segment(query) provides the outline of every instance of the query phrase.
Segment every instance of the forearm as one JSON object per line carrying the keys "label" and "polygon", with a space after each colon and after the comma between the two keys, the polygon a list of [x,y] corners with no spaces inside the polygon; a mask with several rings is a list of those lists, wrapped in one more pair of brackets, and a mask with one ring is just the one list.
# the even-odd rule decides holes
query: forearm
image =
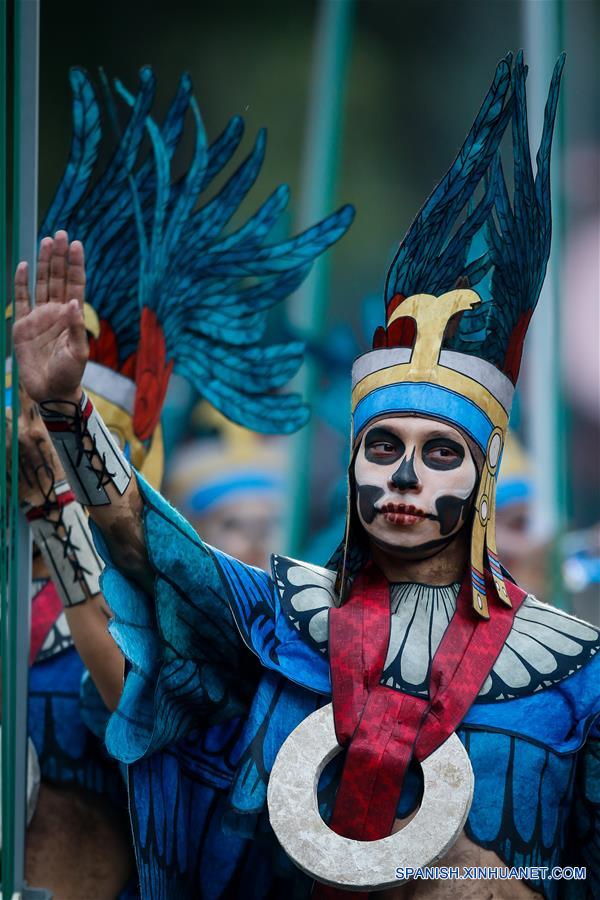
{"label": "forearm", "polygon": [[153,578],[147,554],[143,528],[143,501],[134,475],[124,494],[116,496],[109,506],[88,506],[89,516],[100,529],[105,540],[113,562],[118,569],[133,580],[147,593],[152,594],[153,588]]}
{"label": "forearm", "polygon": [[23,505],[37,547],[41,554],[40,562],[45,573],[51,578],[63,605],[73,640],[78,651],[107,707],[112,710],[118,705],[123,686],[124,664],[120,651],[106,628],[112,615],[100,591],[99,585],[103,564],[95,548],[87,516],[83,508],[75,499],[65,480],[49,485],[36,506],[27,501]]}
{"label": "forearm", "polygon": [[90,517],[100,529],[115,565],[148,592],[152,592],[152,577],[147,556],[142,522],[143,502],[131,468],[96,411],[80,389],[73,397],[43,402],[41,406],[46,425],[76,497],[88,510]]}
{"label": "forearm", "polygon": [[117,708],[122,693],[124,678],[124,661],[121,652],[107,630],[108,623],[112,616],[102,594],[91,597],[86,603],[64,609],[73,640],[79,654],[89,673],[104,703],[111,712]]}

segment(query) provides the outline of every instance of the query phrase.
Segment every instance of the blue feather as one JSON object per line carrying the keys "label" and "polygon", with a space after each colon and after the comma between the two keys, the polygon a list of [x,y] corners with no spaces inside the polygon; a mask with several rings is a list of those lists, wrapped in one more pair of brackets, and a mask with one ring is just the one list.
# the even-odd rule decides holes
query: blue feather
{"label": "blue feather", "polygon": [[100,143],[102,135],[100,111],[92,86],[86,74],[82,69],[76,67],[71,69],[69,77],[73,95],[73,132],[69,159],[55,195],[40,227],[41,235],[53,234],[58,228],[63,227],[60,223],[68,221],[87,190],[92,173],[97,161]]}
{"label": "blue feather", "polygon": [[243,244],[258,245],[267,236],[279,217],[286,207],[289,199],[289,189],[287,185],[280,185],[245,224],[236,231],[228,235],[221,240],[214,243],[212,247],[212,252],[222,252]]}
{"label": "blue feather", "polygon": [[[537,173],[534,178],[528,132],[525,86],[527,71],[521,51],[513,64],[511,54],[499,63],[491,86],[473,126],[453,165],[432,193],[403,240],[388,273],[385,292],[386,305],[397,293],[406,296],[419,293],[440,294],[454,288],[461,278],[478,290],[483,302],[463,313],[458,326],[446,339],[445,347],[485,358],[515,379],[518,369],[520,340],[541,291],[550,250],[551,226],[550,189],[550,153],[564,54],[557,62],[551,82],[540,146],[537,155]],[[507,186],[499,146],[510,119],[512,123],[513,191],[512,203]],[[475,193],[483,184],[483,196],[476,204]]]}
{"label": "blue feather", "polygon": [[189,251],[199,250],[210,240],[215,238],[237,209],[258,176],[264,157],[266,138],[265,130],[261,130],[251,153],[212,200],[192,216],[188,224],[183,238]]}
{"label": "blue feather", "polygon": [[[511,81],[510,65],[513,58],[509,55],[498,64],[494,78],[480,111],[454,163],[424,205],[401,244],[388,273],[385,290],[386,305],[398,293],[406,295],[430,291],[431,278],[444,256],[443,249],[458,218],[484,176],[495,154],[510,118],[511,104],[509,93]],[[450,283],[440,288],[447,291],[454,285]]]}
{"label": "blue feather", "polygon": [[241,117],[235,116],[230,121],[223,132],[214,142],[210,147],[209,156],[209,160],[202,188],[203,191],[227,164],[230,160],[240,144],[244,131],[244,123]]}
{"label": "blue feather", "polygon": [[[494,216],[488,220],[486,234],[492,266],[491,290],[493,302],[484,305],[487,317],[486,332],[478,350],[481,356],[502,369],[507,365],[507,353],[516,327],[527,321],[536,306],[544,280],[551,243],[550,163],[552,138],[560,84],[564,63],[564,53],[558,60],[554,69],[545,112],[543,132],[537,155],[537,172],[534,178],[528,133],[525,85],[527,70],[519,52],[513,72],[514,99],[513,114],[513,199],[511,203],[501,160],[497,158],[491,167],[490,180],[495,192]],[[460,340],[476,310],[463,314],[454,347],[460,350]],[[518,373],[518,358],[513,358],[519,348],[512,347],[509,375],[514,380]]]}
{"label": "blue feather", "polygon": [[207,165],[207,143],[204,127],[198,106],[193,96],[190,103],[196,126],[196,141],[195,150],[191,166],[187,174],[177,203],[171,215],[171,220],[165,238],[170,249],[178,242],[186,219],[192,211],[203,184]]}

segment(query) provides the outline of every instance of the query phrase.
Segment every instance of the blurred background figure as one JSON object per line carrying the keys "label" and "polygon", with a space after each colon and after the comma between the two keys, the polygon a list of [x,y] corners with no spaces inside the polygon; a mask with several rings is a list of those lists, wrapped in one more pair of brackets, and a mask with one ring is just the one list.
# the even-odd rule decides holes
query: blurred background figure
{"label": "blurred background figure", "polygon": [[592,614],[596,613],[600,581],[600,522],[590,528],[565,534],[562,542],[563,554],[563,563],[562,572],[565,585],[574,595],[574,604],[583,608],[587,606],[592,610]]}
{"label": "blurred background figure", "polygon": [[286,488],[285,461],[285,441],[275,438],[264,438],[230,422],[203,402],[193,416],[193,421],[207,432],[204,438],[195,437],[183,444],[173,455],[166,474],[165,494],[175,507],[185,516],[205,542],[248,564],[269,570],[271,552],[282,543],[283,508]]}
{"label": "blurred background figure", "polygon": [[532,527],[532,508],[534,488],[531,472],[531,463],[519,439],[513,431],[509,431],[503,454],[496,497],[496,538],[499,557],[517,583],[537,597],[543,599],[547,597],[549,588],[548,579],[548,544],[537,537]]}
{"label": "blurred background figure", "polygon": [[[573,613],[594,622],[600,622],[600,354],[598,338],[600,334],[600,142],[584,131],[580,140],[571,149],[566,158],[567,194],[571,212],[571,227],[567,237],[561,281],[563,303],[569,310],[561,336],[561,348],[565,377],[565,396],[570,419],[571,446],[568,473],[571,495],[570,529],[561,539],[562,579],[569,596]],[[596,114],[595,121],[597,126],[600,117]]]}

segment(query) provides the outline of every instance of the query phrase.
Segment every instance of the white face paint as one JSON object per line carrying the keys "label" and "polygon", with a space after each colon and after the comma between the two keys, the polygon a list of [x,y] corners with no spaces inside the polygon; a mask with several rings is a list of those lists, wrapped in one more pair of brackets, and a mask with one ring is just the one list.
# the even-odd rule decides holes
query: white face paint
{"label": "white face paint", "polygon": [[357,494],[357,511],[365,532],[379,545],[407,553],[432,551],[445,546],[464,524],[472,506],[478,475],[468,444],[457,429],[436,420],[413,416],[397,416],[378,420],[366,429],[356,456],[354,471]]}

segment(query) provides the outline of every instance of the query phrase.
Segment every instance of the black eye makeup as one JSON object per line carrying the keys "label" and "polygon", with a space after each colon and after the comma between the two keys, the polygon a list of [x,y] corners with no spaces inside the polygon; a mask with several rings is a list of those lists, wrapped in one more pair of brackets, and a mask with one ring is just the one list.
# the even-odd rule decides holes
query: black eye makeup
{"label": "black eye makeup", "polygon": [[401,439],[392,432],[382,428],[373,428],[365,437],[364,455],[367,461],[383,465],[389,465],[401,459],[405,452],[405,446]]}
{"label": "black eye makeup", "polygon": [[465,456],[465,451],[464,447],[450,438],[443,437],[431,439],[424,444],[422,451],[422,457],[423,461],[428,468],[439,470],[449,470],[457,468],[462,464]]}

